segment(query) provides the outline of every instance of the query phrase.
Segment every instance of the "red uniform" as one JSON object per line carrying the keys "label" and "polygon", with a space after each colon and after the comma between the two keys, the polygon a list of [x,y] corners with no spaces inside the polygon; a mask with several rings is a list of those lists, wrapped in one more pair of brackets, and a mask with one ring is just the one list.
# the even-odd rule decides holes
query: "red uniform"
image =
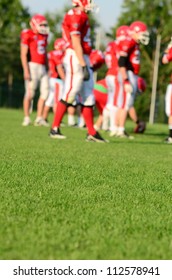
{"label": "red uniform", "polygon": [[51,79],[52,78],[58,78],[57,66],[62,64],[63,56],[64,56],[64,52],[60,50],[53,50],[48,53],[48,62],[50,74]]}
{"label": "red uniform", "polygon": [[140,53],[139,44],[137,44],[134,40],[129,37],[125,38],[123,39],[125,40],[120,40],[118,46],[118,55],[120,56],[124,56],[128,58],[126,68],[128,69],[126,70],[131,70],[134,74],[138,75],[140,68]]}
{"label": "red uniform", "polygon": [[46,64],[46,53],[47,39],[48,35],[36,34],[30,29],[26,29],[21,32],[21,44],[27,45],[29,49],[30,57],[30,61],[36,63],[44,65]]}
{"label": "red uniform", "polygon": [[81,43],[83,50],[84,54],[90,55],[89,54],[91,53],[91,49],[90,30],[90,26],[88,16],[85,12],[75,9],[71,9],[65,16],[62,24],[63,36],[63,37],[67,43],[67,48],[71,48],[72,49],[71,35],[74,34],[78,35],[77,34],[81,36]]}
{"label": "red uniform", "polygon": [[105,54],[105,59],[106,65],[108,69],[106,76],[107,75],[112,75],[116,76],[117,75],[118,67],[117,50],[117,42],[115,41],[113,41],[109,43],[106,49]]}
{"label": "red uniform", "polygon": [[165,54],[168,60],[168,62],[171,62],[172,60],[172,47],[168,48],[167,47],[167,51],[166,49]]}
{"label": "red uniform", "polygon": [[104,108],[107,102],[108,93],[106,81],[107,80],[104,79],[97,81],[95,85],[94,86],[94,95],[96,103],[96,106],[100,114],[102,114]]}
{"label": "red uniform", "polygon": [[93,71],[97,71],[105,62],[105,60],[103,52],[99,50],[92,50],[91,54],[90,55],[90,64],[93,70]]}

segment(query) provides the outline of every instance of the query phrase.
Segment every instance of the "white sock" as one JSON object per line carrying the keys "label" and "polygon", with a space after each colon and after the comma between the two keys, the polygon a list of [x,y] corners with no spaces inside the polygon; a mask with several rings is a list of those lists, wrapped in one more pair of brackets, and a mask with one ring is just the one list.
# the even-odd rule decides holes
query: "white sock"
{"label": "white sock", "polygon": [[68,125],[73,126],[71,125],[75,125],[75,116],[73,115],[68,114]]}
{"label": "white sock", "polygon": [[105,107],[103,111],[103,118],[102,129],[104,130],[108,130],[109,129],[109,125],[110,111]]}
{"label": "white sock", "polygon": [[84,127],[85,123],[83,116],[80,116],[78,119],[78,126],[80,127]]}
{"label": "white sock", "polygon": [[120,132],[124,132],[125,130],[125,128],[123,127],[118,127],[118,131]]}
{"label": "white sock", "polygon": [[116,116],[117,110],[118,108],[114,106],[113,105],[110,109],[110,131],[113,131],[117,129],[115,129],[116,127]]}

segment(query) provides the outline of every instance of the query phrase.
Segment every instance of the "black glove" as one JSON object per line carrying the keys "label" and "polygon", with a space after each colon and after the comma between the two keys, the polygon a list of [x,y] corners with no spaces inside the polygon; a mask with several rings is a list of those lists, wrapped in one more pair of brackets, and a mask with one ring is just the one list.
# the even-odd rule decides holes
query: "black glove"
{"label": "black glove", "polygon": [[90,75],[89,70],[87,66],[83,66],[82,68],[83,68],[84,79],[83,77],[84,81],[88,81],[90,79]]}

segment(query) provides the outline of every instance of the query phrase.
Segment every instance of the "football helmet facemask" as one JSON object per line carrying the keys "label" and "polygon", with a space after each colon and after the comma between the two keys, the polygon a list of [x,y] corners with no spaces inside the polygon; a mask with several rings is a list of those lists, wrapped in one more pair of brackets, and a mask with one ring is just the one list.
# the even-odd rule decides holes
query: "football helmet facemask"
{"label": "football helmet facemask", "polygon": [[32,29],[35,33],[43,34],[44,35],[48,35],[49,33],[49,28],[48,23],[46,19],[43,15],[37,14],[33,16],[30,21],[30,25]]}
{"label": "football helmet facemask", "polygon": [[134,41],[135,39],[138,43],[142,43],[144,45],[148,45],[149,43],[150,38],[149,36],[149,32],[148,32],[146,24],[141,21],[136,21],[132,23],[129,28],[129,34],[134,36]]}
{"label": "football helmet facemask", "polygon": [[59,38],[55,40],[54,45],[54,49],[56,50],[60,50],[65,51],[66,47],[66,42],[63,38]]}
{"label": "football helmet facemask", "polygon": [[76,7],[78,6],[84,8],[84,11],[87,12],[98,12],[98,8],[99,9],[97,5],[95,4],[94,0],[72,0],[72,5]]}

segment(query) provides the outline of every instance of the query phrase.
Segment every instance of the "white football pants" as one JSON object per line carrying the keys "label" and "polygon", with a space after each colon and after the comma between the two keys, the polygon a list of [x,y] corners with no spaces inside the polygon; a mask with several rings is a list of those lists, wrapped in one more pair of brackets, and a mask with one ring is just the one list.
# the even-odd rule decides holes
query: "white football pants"
{"label": "white football pants", "polygon": [[72,104],[76,100],[76,96],[80,93],[80,101],[82,105],[87,106],[93,106],[95,103],[93,91],[94,82],[93,79],[93,72],[90,68],[90,64],[89,57],[88,55],[84,55],[84,58],[89,69],[90,75],[90,79],[87,81],[83,81],[83,70],[74,51],[74,50],[70,49],[67,49],[63,61],[66,75],[65,77],[63,91],[62,96],[62,100],[66,101],[68,104]]}
{"label": "white football pants", "polygon": [[53,107],[54,105],[54,103],[56,103],[61,99],[62,95],[63,85],[63,81],[60,79],[54,78],[50,78],[49,81],[49,94],[47,99],[45,103],[45,105],[49,107]]}
{"label": "white football pants", "polygon": [[172,84],[169,84],[167,87],[166,93],[165,96],[165,112],[167,116],[168,117],[172,116]]}
{"label": "white football pants", "polygon": [[29,98],[29,99],[33,99],[35,95],[36,91],[37,88],[40,87],[40,97],[44,100],[46,100],[48,96],[49,88],[49,80],[48,73],[47,73],[45,65],[40,64],[32,62],[29,62],[29,68],[31,76],[31,81],[25,81],[25,96]]}

